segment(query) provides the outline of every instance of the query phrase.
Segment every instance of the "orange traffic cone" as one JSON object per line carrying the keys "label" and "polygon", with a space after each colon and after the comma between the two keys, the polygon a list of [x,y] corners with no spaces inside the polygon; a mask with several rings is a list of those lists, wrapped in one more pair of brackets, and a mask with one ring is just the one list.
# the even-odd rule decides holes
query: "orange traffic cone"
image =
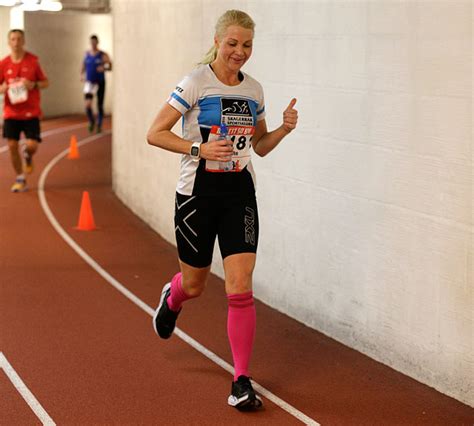
{"label": "orange traffic cone", "polygon": [[80,212],[78,224],[75,229],[85,231],[90,231],[96,229],[89,195],[88,191],[84,191],[83,193]]}
{"label": "orange traffic cone", "polygon": [[77,144],[77,140],[75,135],[72,135],[70,139],[70,144],[68,156],[67,158],[70,159],[77,159],[80,157],[78,148]]}

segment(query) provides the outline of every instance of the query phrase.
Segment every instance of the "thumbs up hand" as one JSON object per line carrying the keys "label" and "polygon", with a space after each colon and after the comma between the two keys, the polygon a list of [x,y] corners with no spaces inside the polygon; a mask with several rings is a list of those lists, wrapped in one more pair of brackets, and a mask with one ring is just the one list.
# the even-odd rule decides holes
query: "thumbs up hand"
{"label": "thumbs up hand", "polygon": [[298,112],[294,107],[298,99],[294,98],[293,98],[283,113],[283,127],[285,131],[290,132],[294,129],[296,128],[298,117]]}

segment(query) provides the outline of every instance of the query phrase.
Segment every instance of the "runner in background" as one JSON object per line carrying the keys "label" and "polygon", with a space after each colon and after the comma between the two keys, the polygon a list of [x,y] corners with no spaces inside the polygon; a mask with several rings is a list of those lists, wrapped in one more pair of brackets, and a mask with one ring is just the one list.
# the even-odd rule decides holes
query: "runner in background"
{"label": "runner in background", "polygon": [[[11,188],[11,192],[24,192],[27,188],[25,175],[33,172],[33,156],[37,151],[38,145],[41,141],[40,133],[40,119],[42,115],[40,105],[40,90],[49,87],[48,80],[39,63],[38,57],[24,50],[25,40],[24,30],[13,29],[8,32],[8,44],[12,53],[0,61],[0,93],[4,93],[4,106],[3,115],[4,119],[3,132],[3,137],[7,139],[13,166],[16,173],[16,180]],[[19,141],[22,131],[27,141],[23,151],[23,162],[19,150]]]}
{"label": "runner in background", "polygon": [[[154,329],[160,337],[166,339],[172,335],[177,318],[185,301],[201,295],[205,288],[210,271],[215,240],[217,235],[224,266],[228,309],[227,331],[232,352],[235,372],[227,404],[239,408],[258,408],[263,403],[251,385],[249,367],[256,327],[256,316],[252,288],[252,276],[255,265],[259,230],[257,203],[255,195],[255,176],[251,161],[252,150],[259,156],[267,156],[297,125],[296,99],[292,99],[283,113],[282,124],[273,131],[267,131],[263,89],[257,81],[240,70],[251,56],[255,24],[249,15],[239,10],[228,10],[217,22],[213,47],[198,67],[179,83],[159,112],[148,133],[147,143],[182,155],[180,177],[177,187],[175,207],[175,228],[180,270],[163,289],[153,320]],[[170,130],[182,118],[183,137],[179,137]]]}
{"label": "runner in background", "polygon": [[[103,105],[105,94],[105,71],[112,71],[112,63],[108,54],[98,49],[99,39],[95,34],[90,37],[91,49],[86,52],[83,61],[81,71],[81,81],[85,81],[84,88],[85,104],[86,112],[89,122],[89,132],[93,132],[95,128],[98,134],[101,132],[104,113]],[[95,119],[92,107],[93,96],[97,96],[97,122]]]}

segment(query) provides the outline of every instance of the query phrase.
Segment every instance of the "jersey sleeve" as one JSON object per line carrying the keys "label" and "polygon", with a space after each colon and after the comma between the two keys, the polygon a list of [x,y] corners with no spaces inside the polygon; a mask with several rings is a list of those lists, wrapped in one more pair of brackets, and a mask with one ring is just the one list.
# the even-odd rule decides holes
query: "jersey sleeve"
{"label": "jersey sleeve", "polygon": [[177,85],[175,89],[171,94],[167,101],[169,105],[170,105],[182,114],[184,114],[188,111],[197,103],[199,90],[196,78],[193,78],[193,76],[187,76]]}
{"label": "jersey sleeve", "polygon": [[258,104],[257,109],[257,121],[263,120],[264,119],[266,115],[265,108],[264,94],[262,86],[259,83],[258,87],[259,87],[258,91],[257,100]]}
{"label": "jersey sleeve", "polygon": [[4,67],[3,62],[4,61],[0,60],[0,84],[3,84],[4,80]]}

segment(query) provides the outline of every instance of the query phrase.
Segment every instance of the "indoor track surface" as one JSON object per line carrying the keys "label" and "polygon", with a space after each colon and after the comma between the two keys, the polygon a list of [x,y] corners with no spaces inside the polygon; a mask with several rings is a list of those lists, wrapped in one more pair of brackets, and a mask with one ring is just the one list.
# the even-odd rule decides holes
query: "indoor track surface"
{"label": "indoor track surface", "polygon": [[[212,275],[204,296],[186,303],[178,322],[179,331],[168,341],[160,340],[153,331],[151,315],[158,302],[162,286],[174,275],[178,267],[176,250],[139,219],[114,195],[111,185],[111,142],[110,123],[101,135],[89,135],[84,121],[79,116],[43,121],[44,138],[35,162],[35,171],[28,181],[31,190],[20,194],[9,193],[14,176],[4,141],[0,148],[0,425],[68,424],[74,425],[290,425],[303,423],[329,425],[474,425],[474,410],[319,333],[258,302],[257,306],[257,334],[252,366],[253,377],[264,398],[264,408],[258,412],[240,412],[226,405],[232,378],[228,370],[231,356],[226,333],[227,304],[222,280]],[[83,190],[90,192],[97,230],[88,232],[75,230]],[[81,158],[69,161],[66,157],[71,134],[77,135]],[[174,209],[174,205],[162,205],[164,211]]]}

